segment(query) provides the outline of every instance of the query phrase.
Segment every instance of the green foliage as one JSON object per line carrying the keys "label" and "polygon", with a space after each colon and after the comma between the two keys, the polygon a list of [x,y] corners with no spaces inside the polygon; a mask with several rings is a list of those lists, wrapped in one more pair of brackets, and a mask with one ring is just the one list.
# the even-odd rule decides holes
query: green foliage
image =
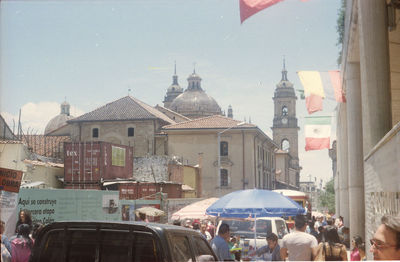
{"label": "green foliage", "polygon": [[326,207],[327,208],[329,213],[335,213],[335,197],[334,184],[334,180],[333,178],[328,182],[326,183],[325,187],[325,191],[321,193],[320,200],[322,207]]}
{"label": "green foliage", "polygon": [[341,2],[341,6],[338,11],[337,25],[336,27],[338,35],[338,37],[336,45],[339,46],[340,50],[339,51],[339,55],[337,61],[338,65],[340,65],[342,61],[342,53],[344,37],[345,25],[345,16],[346,4],[346,0],[342,0]]}

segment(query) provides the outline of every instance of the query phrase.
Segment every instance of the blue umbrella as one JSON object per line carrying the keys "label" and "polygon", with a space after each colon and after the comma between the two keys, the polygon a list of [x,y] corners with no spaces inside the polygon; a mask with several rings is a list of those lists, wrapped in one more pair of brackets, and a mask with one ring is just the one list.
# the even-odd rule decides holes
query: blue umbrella
{"label": "blue umbrella", "polygon": [[250,217],[254,218],[263,217],[270,217],[295,216],[298,214],[305,214],[305,209],[291,199],[279,193],[267,190],[251,189],[246,190],[241,190],[230,193],[222,197],[213,204],[206,210],[206,214],[216,216],[230,218],[246,218]]}

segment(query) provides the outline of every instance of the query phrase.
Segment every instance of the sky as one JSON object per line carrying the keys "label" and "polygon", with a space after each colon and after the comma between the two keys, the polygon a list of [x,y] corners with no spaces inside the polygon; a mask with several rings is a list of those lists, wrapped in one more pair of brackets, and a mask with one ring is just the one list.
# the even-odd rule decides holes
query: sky
{"label": "sky", "polygon": [[[49,120],[60,113],[60,105],[65,99],[71,106],[71,115],[78,116],[129,94],[150,105],[162,104],[167,88],[171,85],[175,60],[180,87],[187,88],[187,77],[195,70],[202,78],[202,88],[217,101],[223,110],[227,111],[229,104],[233,109],[234,119],[251,121],[272,138],[273,103],[272,99],[276,85],[280,81],[284,56],[289,79],[296,89],[303,89],[296,73],[301,70],[312,70],[325,71],[338,69],[337,61],[338,53],[336,23],[340,0],[286,0],[261,11],[240,24],[239,0],[176,0],[72,1],[17,1],[8,0],[0,2],[0,67],[0,112],[12,129],[17,120],[20,108],[23,130],[41,134]],[[326,150],[304,152],[304,117],[308,116],[304,102],[298,93],[297,114],[299,122],[299,157],[302,168],[300,181],[316,180],[326,183],[332,176],[331,161]],[[324,110],[313,115],[335,115],[336,102],[328,96],[324,101]],[[335,137],[335,117],[332,117],[332,142]]]}

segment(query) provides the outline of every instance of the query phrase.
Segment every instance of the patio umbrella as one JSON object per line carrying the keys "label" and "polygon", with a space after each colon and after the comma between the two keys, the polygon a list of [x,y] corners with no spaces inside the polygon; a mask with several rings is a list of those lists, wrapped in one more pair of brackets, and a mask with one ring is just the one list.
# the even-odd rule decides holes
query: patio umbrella
{"label": "patio umbrella", "polygon": [[173,214],[171,218],[173,220],[194,219],[205,219],[209,217],[206,213],[206,209],[211,206],[214,202],[218,200],[218,198],[209,198],[199,201],[198,201],[186,206],[179,210],[174,213]]}
{"label": "patio umbrella", "polygon": [[146,206],[139,208],[135,210],[135,211],[137,215],[140,213],[146,214],[148,216],[152,216],[154,217],[161,216],[165,215],[165,212],[159,209],[155,208],[151,206]]}
{"label": "patio umbrella", "polygon": [[251,189],[247,190],[241,190],[230,193],[222,197],[213,204],[206,210],[206,214],[220,217],[233,218],[243,218],[270,217],[293,216],[300,214],[305,214],[305,209],[289,198],[278,193],[267,190]]}
{"label": "patio umbrella", "polygon": [[[291,199],[276,192],[266,190],[250,189],[248,190],[241,190],[230,193],[222,197],[206,210],[207,214],[220,217],[233,218],[255,218],[255,228],[257,229],[257,217],[271,217],[292,216],[305,213],[305,209]],[[255,246],[256,246],[257,230],[255,230],[254,235]]]}

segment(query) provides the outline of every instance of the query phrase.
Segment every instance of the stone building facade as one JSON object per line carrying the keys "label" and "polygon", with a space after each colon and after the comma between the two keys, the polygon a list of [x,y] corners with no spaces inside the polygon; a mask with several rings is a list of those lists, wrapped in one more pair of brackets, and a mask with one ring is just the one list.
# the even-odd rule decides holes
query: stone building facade
{"label": "stone building facade", "polygon": [[[200,154],[202,157],[202,168],[201,172],[202,188],[202,197],[220,196],[238,190],[252,188],[259,188],[272,189],[274,165],[275,161],[274,152],[278,147],[271,139],[256,126],[252,124],[244,123],[225,117],[218,115],[202,118],[186,122],[169,125],[161,128],[168,136],[168,151],[170,155],[183,156],[189,165],[195,165],[198,161]],[[220,152],[220,173],[218,163],[218,152]],[[218,145],[218,136],[220,136],[220,142]]]}
{"label": "stone building facade", "polygon": [[297,99],[293,85],[287,78],[287,71],[284,64],[281,81],[277,84],[273,98],[274,102],[274,116],[272,129],[274,142],[279,145],[281,149],[288,153],[280,152],[277,153],[277,172],[279,170],[282,174],[276,175],[281,179],[277,179],[276,188],[281,189],[299,189],[299,184],[300,170],[298,154],[298,131],[299,129],[296,114],[296,101]]}
{"label": "stone building facade", "polygon": [[162,126],[175,123],[175,121],[171,119],[164,114],[154,108],[131,96],[127,96],[107,104],[95,110],[74,119],[68,121],[72,141],[80,141],[84,142],[97,141],[102,141],[130,146],[134,146],[134,157],[141,157],[151,155],[166,155],[166,136],[160,132]]}
{"label": "stone building facade", "polygon": [[[400,6],[393,1],[377,0],[348,0],[346,4],[345,19],[345,29],[341,67],[343,88],[346,94],[346,103],[338,104],[337,115],[337,172],[335,178],[335,190],[339,196],[336,205],[337,214],[343,215],[346,226],[350,226],[350,236],[359,235],[366,239],[371,239],[380,222],[381,216],[385,214],[398,214],[400,205],[400,178],[398,174],[400,153],[400,29],[395,18],[400,16],[399,10]],[[367,260],[372,260],[371,253],[367,252]],[[368,240],[366,250],[371,247]]]}

